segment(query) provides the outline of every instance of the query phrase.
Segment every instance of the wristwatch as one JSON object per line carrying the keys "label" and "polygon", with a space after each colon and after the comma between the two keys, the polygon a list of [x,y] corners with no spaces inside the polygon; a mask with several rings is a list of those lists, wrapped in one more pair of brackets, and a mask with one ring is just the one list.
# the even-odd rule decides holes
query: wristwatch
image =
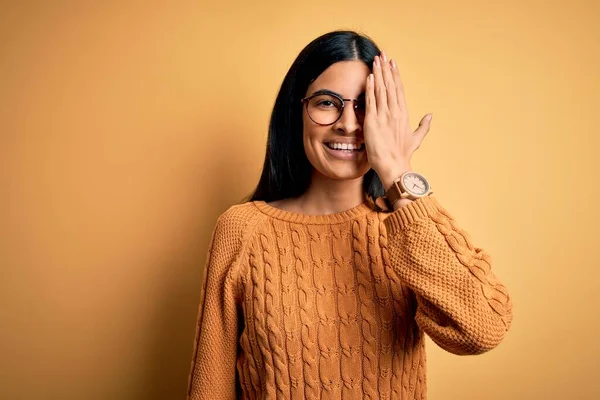
{"label": "wristwatch", "polygon": [[413,171],[405,171],[401,177],[395,180],[390,188],[386,191],[385,198],[390,208],[393,208],[393,204],[400,199],[406,199],[415,200],[433,194],[429,183],[423,175]]}

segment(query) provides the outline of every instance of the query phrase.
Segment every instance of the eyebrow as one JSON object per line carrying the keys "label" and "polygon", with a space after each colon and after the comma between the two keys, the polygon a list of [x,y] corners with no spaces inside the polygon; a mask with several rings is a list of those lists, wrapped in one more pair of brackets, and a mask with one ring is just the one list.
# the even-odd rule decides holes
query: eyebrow
{"label": "eyebrow", "polygon": [[[345,98],[342,95],[336,92],[332,91],[328,89],[321,89],[312,93],[310,96],[324,94],[335,95],[341,98]],[[357,98],[358,99],[365,97],[365,92],[361,92]]]}

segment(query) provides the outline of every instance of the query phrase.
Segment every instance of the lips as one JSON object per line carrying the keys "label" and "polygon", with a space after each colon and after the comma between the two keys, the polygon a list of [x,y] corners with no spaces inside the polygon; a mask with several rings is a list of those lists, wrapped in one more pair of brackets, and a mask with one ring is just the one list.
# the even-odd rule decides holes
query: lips
{"label": "lips", "polygon": [[336,150],[331,148],[324,143],[324,147],[327,153],[333,158],[343,160],[358,160],[362,158],[365,152],[364,147],[360,150],[347,151],[341,150]]}

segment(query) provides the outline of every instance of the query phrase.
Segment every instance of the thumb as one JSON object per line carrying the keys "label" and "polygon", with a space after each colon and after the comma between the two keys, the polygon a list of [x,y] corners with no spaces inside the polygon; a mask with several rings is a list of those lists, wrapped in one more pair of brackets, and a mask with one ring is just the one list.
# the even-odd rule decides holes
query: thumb
{"label": "thumb", "polygon": [[430,113],[424,116],[421,120],[418,127],[413,134],[418,135],[416,134],[425,136],[428,132],[430,128],[431,118],[432,120],[432,114]]}

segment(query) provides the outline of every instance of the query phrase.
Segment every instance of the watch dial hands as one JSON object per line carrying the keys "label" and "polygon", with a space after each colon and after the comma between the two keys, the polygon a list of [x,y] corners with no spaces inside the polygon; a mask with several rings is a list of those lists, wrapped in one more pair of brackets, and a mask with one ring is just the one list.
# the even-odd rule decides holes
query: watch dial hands
{"label": "watch dial hands", "polygon": [[411,191],[415,192],[413,193],[421,194],[425,192],[425,186],[423,181],[422,183],[422,180],[415,176],[410,176],[410,175],[406,177],[406,187],[412,187]]}

